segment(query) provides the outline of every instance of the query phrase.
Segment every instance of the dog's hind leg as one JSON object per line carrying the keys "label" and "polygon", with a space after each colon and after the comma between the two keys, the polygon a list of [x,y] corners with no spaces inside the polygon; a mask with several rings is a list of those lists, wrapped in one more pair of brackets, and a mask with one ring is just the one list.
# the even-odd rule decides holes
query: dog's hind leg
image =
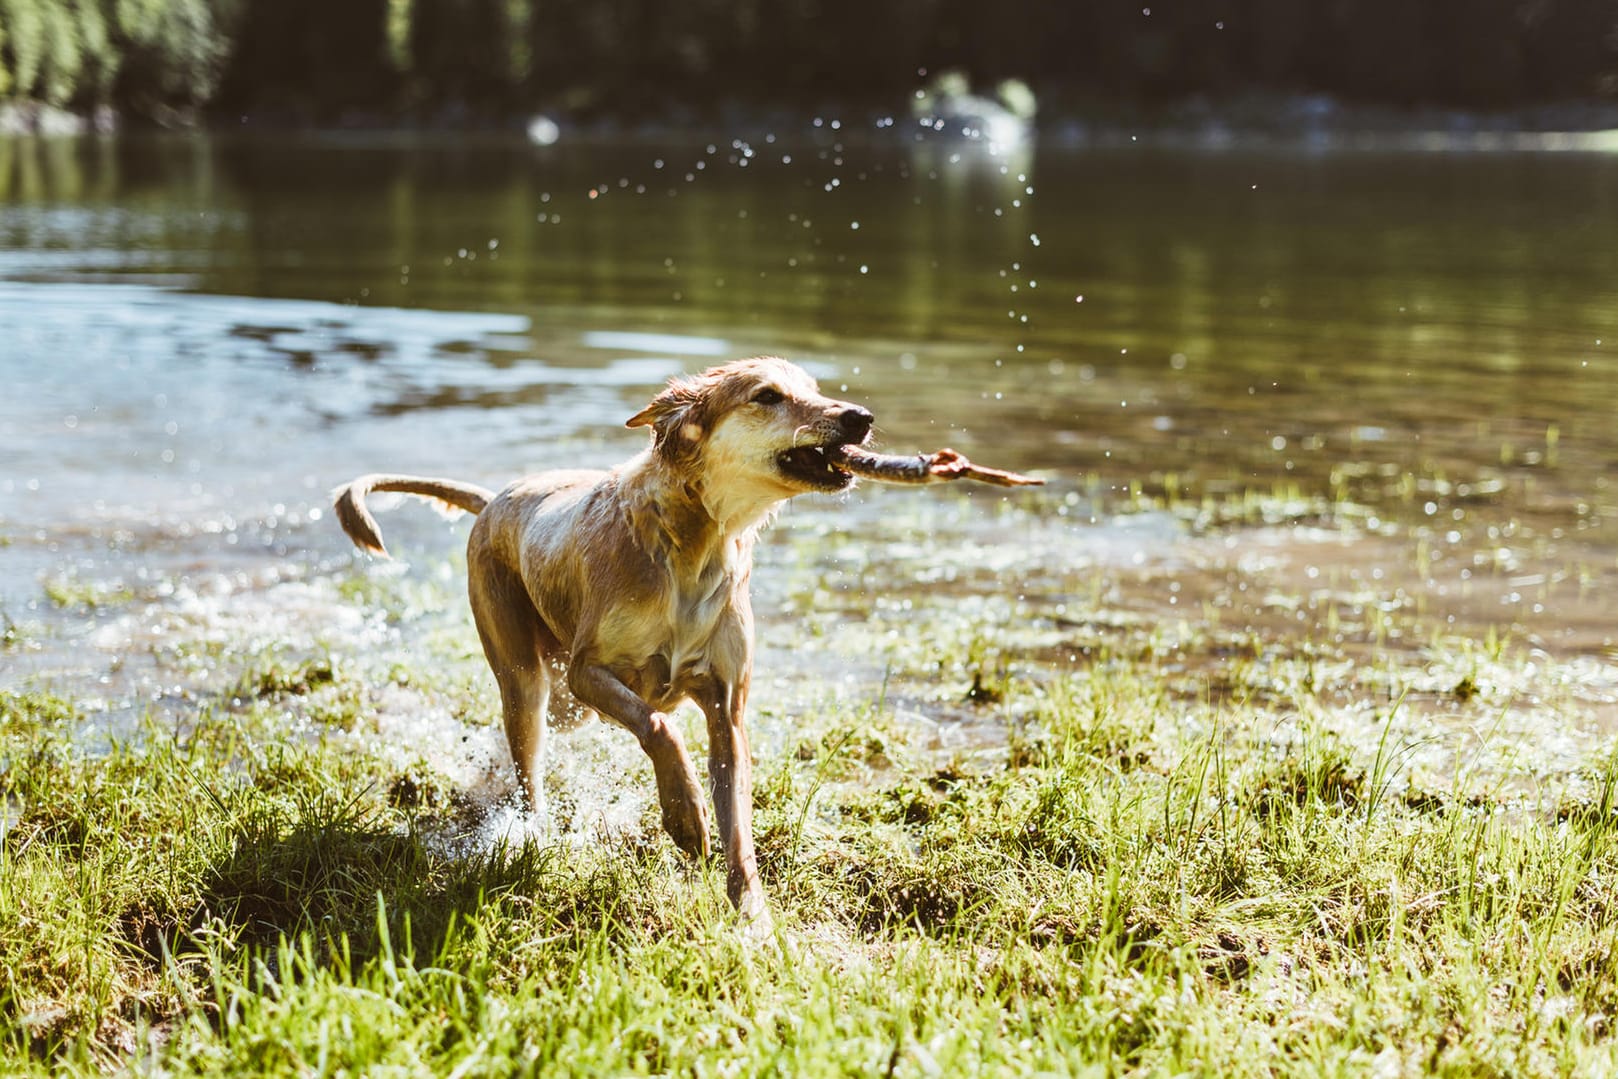
{"label": "dog's hind leg", "polygon": [[501,697],[504,728],[523,794],[531,811],[542,812],[544,808],[542,761],[551,681],[545,643],[550,636],[518,578],[475,552],[469,554],[469,592],[471,605],[484,652],[497,681]]}
{"label": "dog's hind leg", "polygon": [[502,701],[503,721],[511,754],[528,807],[535,813],[543,814],[545,807],[543,784],[543,761],[546,730],[546,698],[549,691],[548,676],[542,668],[530,671],[510,670],[497,675]]}
{"label": "dog's hind leg", "polygon": [[552,655],[548,667],[550,679],[550,692],[548,714],[548,728],[553,731],[569,731],[588,724],[599,718],[598,712],[575,698],[568,686],[568,665],[559,648]]}

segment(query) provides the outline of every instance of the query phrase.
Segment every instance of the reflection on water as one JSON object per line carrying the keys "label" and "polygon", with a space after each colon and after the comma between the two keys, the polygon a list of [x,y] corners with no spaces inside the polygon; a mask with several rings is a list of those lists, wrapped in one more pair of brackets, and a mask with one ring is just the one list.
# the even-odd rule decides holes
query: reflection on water
{"label": "reflection on water", "polygon": [[[348,557],[322,510],[326,489],[355,473],[378,468],[443,473],[494,485],[526,469],[617,460],[640,442],[620,424],[668,374],[766,350],[801,358],[836,390],[872,404],[889,447],[956,446],[998,466],[1048,471],[1046,496],[950,498],[947,518],[906,533],[916,493],[877,492],[793,507],[787,528],[861,532],[837,559],[810,559],[835,592],[919,595],[961,568],[961,592],[1015,592],[1048,633],[1031,651],[1060,663],[1070,598],[1098,575],[1141,621],[1229,622],[1266,640],[1331,640],[1322,628],[1349,611],[1353,640],[1399,646],[1365,613],[1389,605],[1437,632],[1509,631],[1555,653],[1610,660],[1616,643],[1607,601],[1617,580],[1618,334],[1612,300],[1618,280],[1618,161],[1601,154],[1016,149],[1007,155],[948,140],[875,139],[822,130],[812,137],[568,143],[187,139],[0,140],[0,365],[10,389],[0,410],[0,609],[73,635],[74,616],[43,598],[53,581],[183,579],[293,565],[322,574]],[[434,553],[452,549],[457,534],[400,514],[400,535]],[[0,657],[30,676],[73,668],[70,657],[28,660],[15,648]],[[1168,522],[1162,542],[1136,543],[1141,520]],[[978,550],[975,576],[939,550]],[[796,548],[777,539],[765,554],[782,570]],[[994,506],[1032,514],[1008,532]],[[1313,543],[1296,525],[1325,525],[1328,544]],[[1160,516],[1113,518],[1147,501]]]}
{"label": "reflection on water", "polygon": [[[1613,159],[1604,155],[1213,153],[1117,150],[989,155],[970,143],[847,145],[829,140],[800,144],[462,145],[140,140],[0,142],[0,275],[37,282],[142,281],[226,296],[291,299],[376,308],[503,312],[528,320],[501,342],[466,342],[466,362],[445,364],[447,384],[533,356],[594,366],[597,356],[553,355],[553,326],[592,347],[692,358],[727,355],[726,344],[833,358],[861,394],[890,403],[884,420],[895,434],[972,421],[968,435],[1010,450],[1014,463],[1237,484],[1282,477],[1321,487],[1350,458],[1466,480],[1541,453],[1554,426],[1561,473],[1606,453],[1618,389],[1612,376],[1611,284],[1618,279]],[[639,335],[677,334],[675,345]]]}

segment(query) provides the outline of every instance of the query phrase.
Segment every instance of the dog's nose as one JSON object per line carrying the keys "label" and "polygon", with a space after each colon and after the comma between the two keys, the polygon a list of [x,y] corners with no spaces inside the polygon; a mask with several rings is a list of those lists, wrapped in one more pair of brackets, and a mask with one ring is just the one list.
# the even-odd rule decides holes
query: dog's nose
{"label": "dog's nose", "polygon": [[853,440],[863,439],[870,431],[874,418],[872,413],[865,408],[855,405],[847,405],[838,417],[838,423],[842,432]]}

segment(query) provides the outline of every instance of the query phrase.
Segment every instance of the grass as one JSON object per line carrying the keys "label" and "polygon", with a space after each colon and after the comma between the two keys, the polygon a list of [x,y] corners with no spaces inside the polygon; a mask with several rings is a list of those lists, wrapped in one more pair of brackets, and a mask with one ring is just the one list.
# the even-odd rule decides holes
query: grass
{"label": "grass", "polygon": [[[1360,754],[1311,725],[1284,744],[1262,734],[1274,720],[1234,705],[1175,706],[1193,721],[1176,721],[1150,667],[1122,664],[1004,687],[1023,717],[1009,754],[948,760],[904,747],[882,699],[797,717],[799,749],[759,763],[756,824],[761,865],[780,932],[762,946],[736,931],[717,868],[687,865],[655,828],[582,846],[452,844],[477,812],[423,768],[347,732],[368,704],[337,654],[302,661],[265,657],[182,730],[152,721],[102,757],[75,748],[81,709],[70,700],[22,691],[0,695],[0,785],[11,822],[0,848],[0,1069],[9,1074],[129,1069],[174,1074],[1141,1074],[1595,1074],[1618,1065],[1612,1026],[1618,1007],[1618,758],[1591,760],[1584,792],[1539,809],[1489,797],[1401,796],[1395,747]],[[346,701],[341,722],[286,731],[287,713],[326,693]]]}
{"label": "grass", "polygon": [[42,592],[56,608],[83,613],[119,607],[128,604],[136,598],[135,592],[124,583],[88,580],[72,574],[59,574],[42,582]]}

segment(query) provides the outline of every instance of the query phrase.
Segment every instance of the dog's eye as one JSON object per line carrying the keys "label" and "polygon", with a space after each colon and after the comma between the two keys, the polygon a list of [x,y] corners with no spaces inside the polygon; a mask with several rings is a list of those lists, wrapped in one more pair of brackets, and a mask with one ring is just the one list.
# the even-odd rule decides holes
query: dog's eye
{"label": "dog's eye", "polygon": [[757,392],[753,398],[752,402],[765,406],[771,406],[781,403],[785,399],[783,394],[778,390],[773,388],[764,388]]}

